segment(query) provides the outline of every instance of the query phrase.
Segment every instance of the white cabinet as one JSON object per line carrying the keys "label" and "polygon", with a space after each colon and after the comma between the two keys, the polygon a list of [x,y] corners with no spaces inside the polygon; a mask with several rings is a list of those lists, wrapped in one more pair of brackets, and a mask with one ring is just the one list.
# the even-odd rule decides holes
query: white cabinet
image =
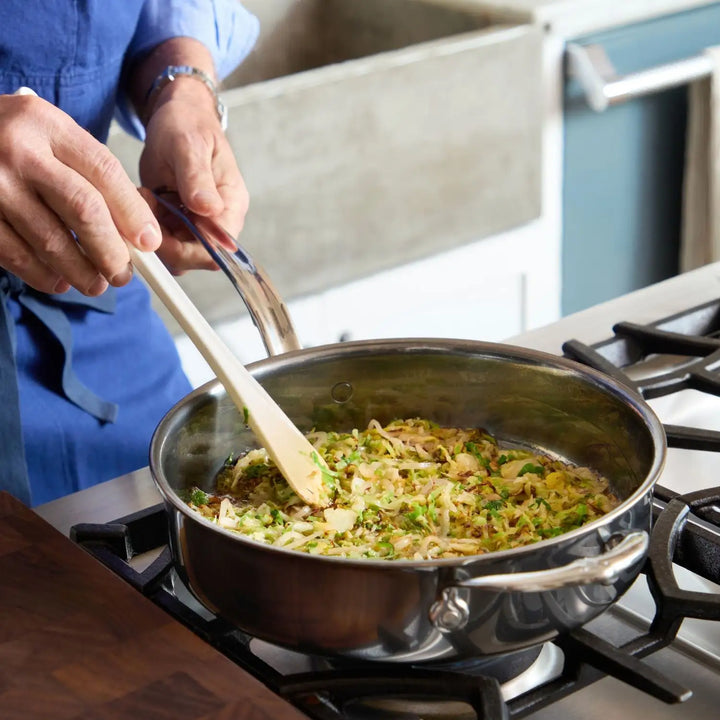
{"label": "white cabinet", "polygon": [[[513,231],[482,240],[429,258],[380,273],[288,303],[289,310],[302,346],[309,347],[349,340],[400,337],[439,337],[497,341],[558,319],[558,273],[557,252],[552,251],[553,238],[545,233],[542,222],[535,222]],[[266,354],[258,333],[249,317],[245,313],[236,319],[215,325],[219,334],[244,363],[262,359]],[[186,371],[195,387],[212,378],[212,373],[186,337],[180,336],[176,342]],[[238,309],[243,306],[238,296]],[[216,276],[217,283],[224,278]]]}

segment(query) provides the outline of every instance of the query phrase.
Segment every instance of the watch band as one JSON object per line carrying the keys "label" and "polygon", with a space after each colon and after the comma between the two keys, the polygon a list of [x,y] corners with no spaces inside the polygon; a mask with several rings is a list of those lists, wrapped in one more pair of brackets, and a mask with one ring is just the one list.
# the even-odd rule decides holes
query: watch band
{"label": "watch band", "polygon": [[201,70],[192,66],[176,65],[170,65],[164,69],[162,73],[156,77],[146,95],[145,104],[146,111],[145,120],[149,120],[148,110],[152,110],[154,98],[169,84],[179,77],[192,77],[202,82],[211,92],[215,101],[216,109],[223,131],[227,129],[227,109],[219,96],[216,84],[208,74]]}

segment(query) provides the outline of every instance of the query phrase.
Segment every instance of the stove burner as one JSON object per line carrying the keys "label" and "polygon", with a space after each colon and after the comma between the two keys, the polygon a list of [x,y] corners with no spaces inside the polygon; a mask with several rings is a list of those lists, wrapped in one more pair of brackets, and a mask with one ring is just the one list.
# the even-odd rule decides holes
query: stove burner
{"label": "stove burner", "polygon": [[[393,717],[406,720],[422,717],[475,718],[521,718],[549,705],[609,674],[668,703],[683,702],[691,693],[639,659],[671,643],[682,620],[675,603],[668,611],[658,610],[661,618],[670,613],[672,622],[656,623],[648,632],[617,647],[587,627],[556,639],[548,648],[524,651],[511,658],[517,665],[504,668],[492,658],[473,663],[468,661],[430,666],[317,660],[251,638],[187,598],[180,589],[167,543],[167,517],[161,504],[106,525],[75,525],[70,536],[128,582],[234,662],[316,720],[370,720]],[[662,597],[665,582],[652,580],[653,569],[662,567],[663,558],[673,555],[669,545],[682,549],[683,559],[691,568],[699,560],[693,559],[691,541],[676,542],[664,532],[665,523],[659,523],[651,541],[651,556],[658,553],[658,560],[647,563],[648,582],[655,583]],[[154,551],[157,556],[141,573],[129,563],[134,557]],[[684,601],[679,604],[685,617],[702,617],[701,613]],[[707,540],[720,553],[720,531],[716,530]],[[530,683],[523,685],[534,669],[544,671]],[[685,522],[685,531],[693,532],[693,523]]]}
{"label": "stove burner", "polygon": [[[560,675],[563,664],[562,651],[550,642],[542,646],[519,652],[510,657],[483,658],[441,665],[436,670],[461,674],[472,684],[474,676],[481,680],[473,692],[479,689],[486,693],[499,691],[502,700],[507,701],[524,693],[540,684]],[[469,696],[465,695],[459,699],[452,699],[451,695],[445,693],[435,699],[426,692],[420,692],[418,697],[382,697],[352,698],[343,704],[343,714],[350,720],[403,720],[407,719],[440,720],[471,720],[478,717],[477,712],[467,701]],[[497,689],[491,680],[491,676],[501,684]]]}
{"label": "stove burner", "polygon": [[[483,676],[492,677],[502,684],[515,679],[534,665],[543,650],[543,646],[537,646],[503,655],[473,658],[454,661],[425,663],[417,666],[433,671],[448,672],[470,676]],[[312,668],[317,671],[353,671],[360,668],[364,671],[367,667],[367,662],[340,658],[316,658]],[[391,669],[397,667],[396,663],[382,666]]]}

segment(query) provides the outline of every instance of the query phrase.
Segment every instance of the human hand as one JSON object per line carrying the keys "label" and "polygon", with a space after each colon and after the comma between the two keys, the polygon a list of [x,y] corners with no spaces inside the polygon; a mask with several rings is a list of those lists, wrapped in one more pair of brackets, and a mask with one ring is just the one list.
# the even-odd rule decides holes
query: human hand
{"label": "human hand", "polygon": [[156,250],[161,240],[159,224],[118,161],[107,148],[74,122],[68,115],[39,97],[31,95],[0,95],[0,265],[38,290],[50,293],[64,292],[72,286],[89,296],[99,295],[110,285],[125,285],[132,277],[127,241],[144,250]]}
{"label": "human hand", "polygon": [[[218,120],[212,96],[203,84],[192,78],[179,78],[164,89],[147,125],[145,146],[140,161],[140,175],[143,186],[150,189],[169,188],[177,191],[184,205],[198,215],[210,218],[227,231],[231,237],[236,237],[242,229],[248,206],[248,194],[233,153]],[[172,273],[179,275],[189,269],[218,269],[201,244],[183,240],[181,234],[172,234],[172,224],[163,223],[163,243],[157,253]]]}

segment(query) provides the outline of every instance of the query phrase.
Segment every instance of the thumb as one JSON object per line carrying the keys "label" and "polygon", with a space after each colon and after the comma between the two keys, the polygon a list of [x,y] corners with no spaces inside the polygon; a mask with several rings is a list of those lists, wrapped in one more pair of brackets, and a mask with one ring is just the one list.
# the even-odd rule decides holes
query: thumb
{"label": "thumb", "polygon": [[210,159],[193,153],[192,156],[179,154],[175,161],[175,174],[178,192],[182,201],[188,209],[199,215],[210,217],[220,215],[224,209],[225,205],[223,199],[218,191],[210,163]]}

